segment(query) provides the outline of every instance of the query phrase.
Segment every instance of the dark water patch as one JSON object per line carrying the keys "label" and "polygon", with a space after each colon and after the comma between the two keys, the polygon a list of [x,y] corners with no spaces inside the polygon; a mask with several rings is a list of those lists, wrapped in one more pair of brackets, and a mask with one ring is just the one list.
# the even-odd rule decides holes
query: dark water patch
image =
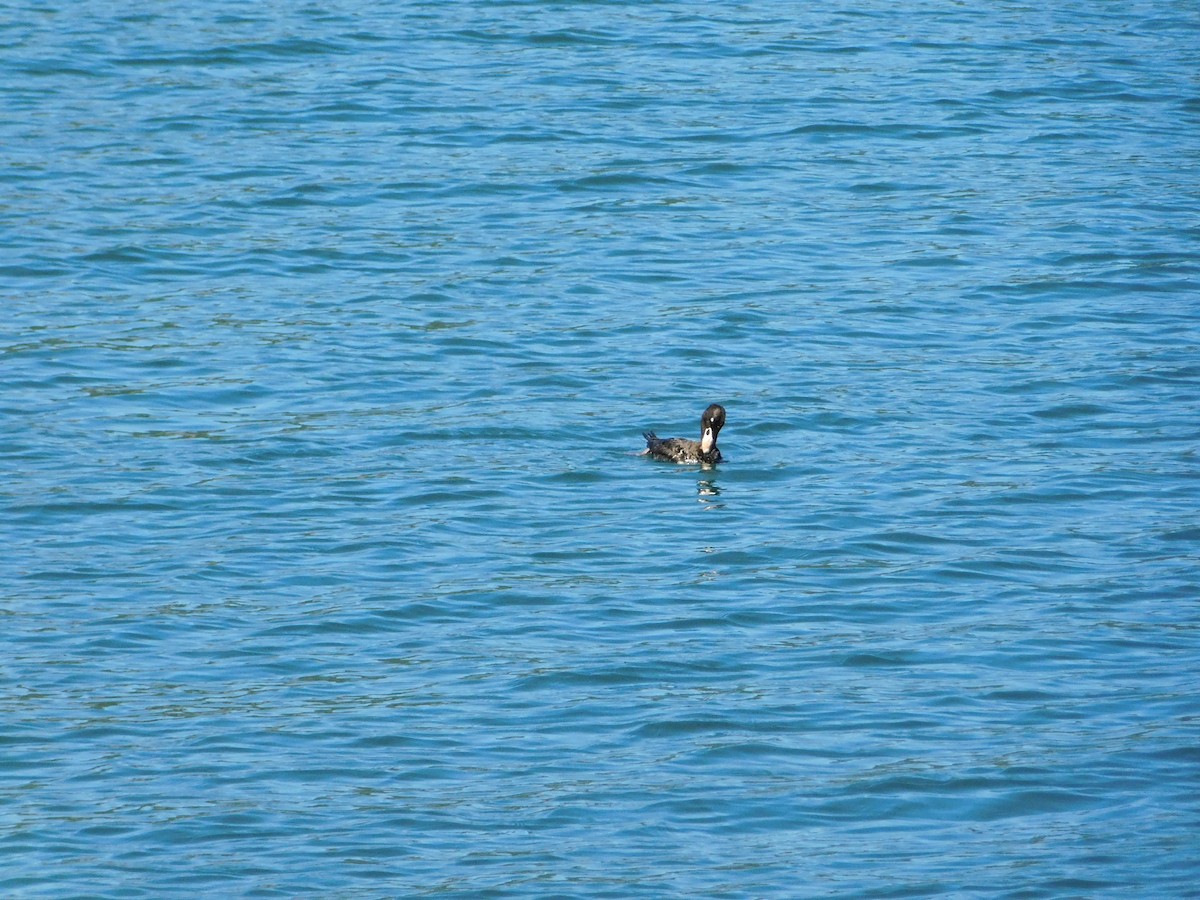
{"label": "dark water patch", "polygon": [[523,39],[531,45],[537,47],[601,46],[620,43],[614,36],[591,30],[576,30],[572,29],[531,35]]}
{"label": "dark water patch", "polygon": [[234,66],[298,58],[319,57],[344,53],[350,50],[337,41],[292,38],[269,42],[253,42],[213,47],[188,53],[182,53],[159,56],[133,56],[115,59],[114,64],[131,68],[191,66]]}
{"label": "dark water patch", "polygon": [[1082,403],[1069,403],[1032,411],[1032,415],[1040,419],[1053,420],[1063,420],[1104,416],[1112,412],[1108,408],[1094,404]]}
{"label": "dark water patch", "polygon": [[615,172],[585,176],[561,184],[560,189],[566,191],[597,191],[618,190],[646,186],[661,186],[678,184],[673,180],[665,177],[629,172]]}

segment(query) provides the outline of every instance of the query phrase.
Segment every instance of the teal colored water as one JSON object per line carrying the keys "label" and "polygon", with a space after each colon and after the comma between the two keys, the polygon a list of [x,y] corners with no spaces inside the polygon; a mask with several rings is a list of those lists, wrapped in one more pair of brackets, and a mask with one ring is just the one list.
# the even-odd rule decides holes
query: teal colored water
{"label": "teal colored water", "polygon": [[[0,894],[6,897],[328,896],[333,897],[1193,897],[1200,879],[1200,25],[1193,3],[574,2],[249,4],[160,2],[141,8],[87,0],[10,4],[0,16],[0,589]],[[719,468],[676,467],[639,457],[642,430],[694,438],[709,402],[728,408]]]}

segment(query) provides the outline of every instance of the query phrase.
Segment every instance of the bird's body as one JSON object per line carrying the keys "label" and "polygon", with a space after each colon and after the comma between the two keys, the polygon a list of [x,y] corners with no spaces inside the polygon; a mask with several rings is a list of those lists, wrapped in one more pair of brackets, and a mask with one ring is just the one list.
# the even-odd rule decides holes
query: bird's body
{"label": "bird's body", "polygon": [[723,460],[717,445],[717,437],[725,422],[725,409],[717,404],[712,404],[704,412],[701,419],[701,439],[697,441],[684,438],[658,438],[652,430],[643,433],[647,443],[647,447],[644,453],[656,458],[683,464],[714,464]]}
{"label": "bird's body", "polygon": [[647,443],[646,453],[657,458],[684,464],[715,463],[721,461],[721,453],[715,448],[705,455],[698,441],[681,438],[659,439],[652,430],[643,433]]}

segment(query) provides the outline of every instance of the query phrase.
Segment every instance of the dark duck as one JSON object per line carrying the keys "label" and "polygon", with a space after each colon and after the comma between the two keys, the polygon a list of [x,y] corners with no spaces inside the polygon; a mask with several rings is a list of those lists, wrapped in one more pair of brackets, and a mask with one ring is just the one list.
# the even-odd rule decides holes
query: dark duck
{"label": "dark duck", "polygon": [[703,413],[701,419],[701,437],[699,441],[682,438],[672,438],[660,439],[651,431],[644,432],[647,448],[644,453],[656,458],[684,464],[713,464],[721,461],[722,457],[717,445],[718,434],[725,423],[726,414],[724,408],[717,404],[712,404]]}

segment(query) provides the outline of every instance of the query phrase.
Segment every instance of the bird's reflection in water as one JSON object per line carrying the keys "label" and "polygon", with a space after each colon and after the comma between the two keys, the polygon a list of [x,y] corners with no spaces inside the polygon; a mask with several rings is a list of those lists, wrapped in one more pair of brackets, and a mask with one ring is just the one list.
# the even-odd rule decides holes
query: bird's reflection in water
{"label": "bird's reflection in water", "polygon": [[718,499],[720,494],[720,489],[713,478],[703,478],[698,481],[698,502],[709,505],[720,506],[721,504]]}

